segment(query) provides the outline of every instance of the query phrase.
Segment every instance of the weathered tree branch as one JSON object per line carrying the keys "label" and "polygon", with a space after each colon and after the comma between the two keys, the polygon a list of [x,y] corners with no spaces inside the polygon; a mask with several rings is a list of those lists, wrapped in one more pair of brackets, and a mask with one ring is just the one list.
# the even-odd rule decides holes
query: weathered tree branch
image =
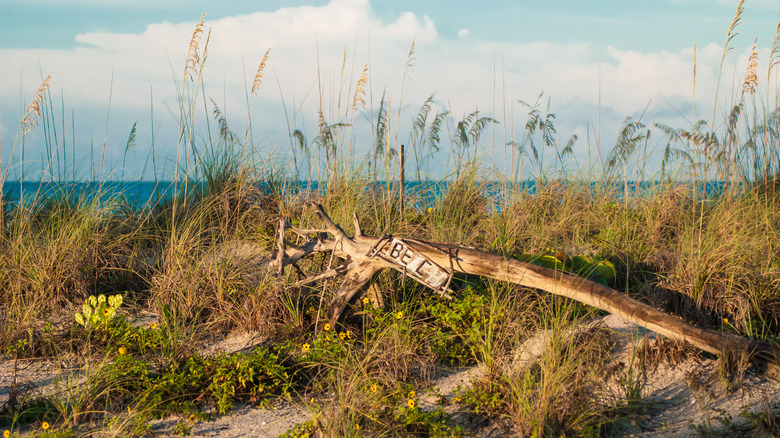
{"label": "weathered tree branch", "polygon": [[[346,277],[330,304],[330,323],[336,322],[349,302],[368,284],[375,273],[382,269],[390,268],[398,270],[420,282],[443,293],[449,283],[449,278],[442,278],[457,272],[487,277],[545,291],[572,299],[617,315],[625,319],[671,339],[688,342],[705,351],[719,355],[727,348],[747,348],[758,361],[778,362],[778,351],[769,344],[726,333],[696,327],[675,316],[663,312],[606,286],[575,275],[458,245],[411,239],[393,239],[388,236],[374,237],[363,235],[356,215],[352,215],[357,235],[352,238],[348,237],[341,228],[330,219],[320,205],[310,203],[309,207],[324,225],[324,230],[293,230],[299,235],[317,233],[315,237],[299,247],[292,246],[284,240],[285,229],[290,227],[286,220],[280,220],[278,253],[273,262],[280,272],[288,265],[316,252],[331,251],[334,256],[347,261],[340,269],[330,270],[297,284],[303,284],[341,274]],[[329,238],[321,233],[325,231],[335,237]]]}

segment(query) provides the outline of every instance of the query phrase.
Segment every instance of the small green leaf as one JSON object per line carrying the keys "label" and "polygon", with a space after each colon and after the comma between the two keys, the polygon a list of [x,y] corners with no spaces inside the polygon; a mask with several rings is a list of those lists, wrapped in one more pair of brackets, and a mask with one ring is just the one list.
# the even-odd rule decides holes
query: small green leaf
{"label": "small green leaf", "polygon": [[564,268],[564,264],[559,260],[555,257],[551,255],[545,255],[536,259],[533,263],[537,265],[552,269],[556,269],[561,270]]}
{"label": "small green leaf", "polygon": [[593,275],[603,279],[608,282],[613,280],[616,275],[616,271],[613,264],[606,260],[602,260],[597,263],[593,271]]}

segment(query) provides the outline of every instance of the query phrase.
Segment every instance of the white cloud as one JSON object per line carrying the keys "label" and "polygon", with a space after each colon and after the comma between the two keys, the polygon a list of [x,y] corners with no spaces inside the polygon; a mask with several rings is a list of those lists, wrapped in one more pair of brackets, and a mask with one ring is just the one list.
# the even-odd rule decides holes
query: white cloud
{"label": "white cloud", "polygon": [[460,37],[466,37],[470,35],[470,29],[460,29],[459,31],[458,29],[457,36]]}

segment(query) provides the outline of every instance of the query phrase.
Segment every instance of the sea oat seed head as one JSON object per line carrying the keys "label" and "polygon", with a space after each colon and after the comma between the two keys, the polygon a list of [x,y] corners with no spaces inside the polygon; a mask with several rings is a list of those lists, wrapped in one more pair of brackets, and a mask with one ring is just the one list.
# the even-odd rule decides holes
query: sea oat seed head
{"label": "sea oat seed head", "polygon": [[742,98],[746,94],[754,94],[758,83],[756,72],[758,64],[757,39],[756,37],[748,62],[747,71],[743,83]]}
{"label": "sea oat seed head", "polygon": [[269,48],[266,52],[259,66],[253,82],[251,93],[253,96],[257,92],[262,82],[262,78],[264,69],[268,60],[269,54],[271,49]]}
{"label": "sea oat seed head", "polygon": [[185,66],[185,78],[188,77],[192,80],[195,73],[196,73],[198,64],[200,60],[199,49],[199,44],[203,28],[206,13],[203,13],[193,32],[187,54]]}
{"label": "sea oat seed head", "polygon": [[44,93],[48,90],[51,77],[50,74],[42,83],[34,95],[25,112],[25,114],[20,127],[21,131],[26,135],[38,124],[38,117],[42,116],[42,111],[44,100]]}
{"label": "sea oat seed head", "polygon": [[357,109],[359,107],[365,110],[365,87],[367,83],[367,79],[368,69],[369,64],[367,62],[364,67],[361,75],[356,85],[353,101],[353,109]]}

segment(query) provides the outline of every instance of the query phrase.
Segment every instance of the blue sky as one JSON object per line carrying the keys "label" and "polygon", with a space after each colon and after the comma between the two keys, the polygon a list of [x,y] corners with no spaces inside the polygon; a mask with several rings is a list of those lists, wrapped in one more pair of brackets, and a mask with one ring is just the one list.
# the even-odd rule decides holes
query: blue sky
{"label": "blue sky", "polygon": [[[149,154],[154,123],[155,151],[162,161],[175,155],[177,97],[188,43],[197,20],[204,11],[213,36],[204,75],[205,96],[219,104],[235,131],[243,132],[246,121],[246,90],[265,51],[271,49],[262,89],[251,101],[254,139],[266,149],[261,154],[287,157],[287,127],[303,130],[313,139],[320,105],[331,122],[342,121],[337,102],[352,88],[367,62],[370,67],[367,111],[349,120],[354,126],[355,157],[366,152],[371,118],[383,92],[388,93],[399,127],[395,142],[407,142],[410,121],[423,101],[435,91],[438,110],[450,110],[456,120],[476,109],[501,121],[482,145],[482,157],[497,168],[507,167],[504,143],[519,139],[526,111],[516,101],[534,102],[541,92],[556,117],[561,142],[577,133],[576,156],[589,160],[606,149],[626,116],[685,126],[693,116],[693,44],[697,49],[696,118],[711,118],[717,71],[727,30],[738,2],[715,0],[495,2],[333,0],[329,1],[79,0],[0,0],[0,146],[5,167],[15,140],[21,114],[44,76],[52,74],[51,91],[57,103],[54,113],[61,125],[59,143],[75,151],[79,168],[94,166],[94,150],[107,146],[107,166],[115,171],[121,164],[130,126],[138,122],[137,145],[126,165],[131,175],[140,175]],[[754,38],[758,38],[760,67],[764,72],[778,18],[779,1],[748,0],[732,53],[727,58],[719,101],[734,100]],[[25,166],[53,173],[40,159],[45,156],[42,128],[25,139]],[[417,50],[409,81],[402,78],[411,41]],[[445,176],[452,165],[442,158],[428,170],[435,177]],[[764,96],[776,94],[775,84],[768,90],[765,78],[758,92]],[[12,168],[18,169],[18,152]]]}

